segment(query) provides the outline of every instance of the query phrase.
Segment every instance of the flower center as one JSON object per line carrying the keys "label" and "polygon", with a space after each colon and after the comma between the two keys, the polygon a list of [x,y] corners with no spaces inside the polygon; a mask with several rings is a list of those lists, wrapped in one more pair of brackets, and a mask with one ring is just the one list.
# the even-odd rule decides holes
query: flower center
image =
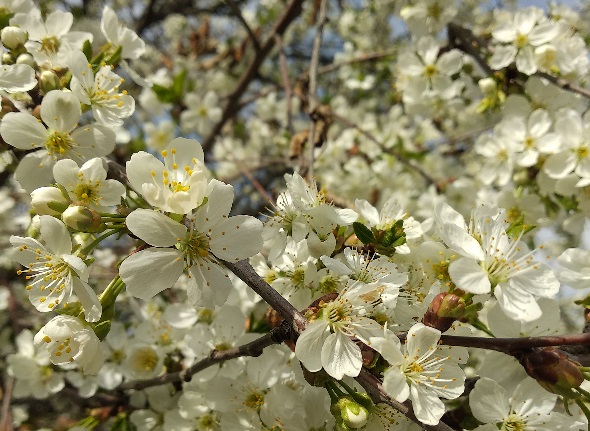
{"label": "flower center", "polygon": [[247,407],[253,410],[259,411],[262,406],[264,403],[264,398],[265,398],[263,393],[257,391],[253,391],[248,394],[243,404]]}
{"label": "flower center", "polygon": [[518,49],[525,47],[528,43],[528,38],[526,35],[519,33],[516,38],[515,40],[515,44]]}
{"label": "flower center", "polygon": [[52,54],[56,53],[59,49],[61,44],[58,38],[54,36],[50,36],[42,39],[41,44],[41,51],[45,53],[46,54]]}
{"label": "flower center", "polygon": [[208,258],[210,254],[209,244],[209,240],[208,236],[200,232],[191,230],[184,239],[178,239],[177,248],[184,254],[186,263],[188,268],[194,265],[198,261]]}
{"label": "flower center", "polygon": [[524,431],[526,424],[523,420],[519,415],[513,413],[508,417],[506,421],[502,424],[501,431]]}
{"label": "flower center", "polygon": [[424,70],[424,75],[429,78],[431,78],[437,73],[437,69],[435,65],[427,65]]}
{"label": "flower center", "polygon": [[524,143],[525,148],[529,149],[534,147],[535,141],[536,140],[532,137],[529,136],[525,138]]}
{"label": "flower center", "polygon": [[197,427],[196,429],[200,431],[215,431],[220,429],[219,419],[217,417],[214,413],[210,412],[202,416],[198,419]]}
{"label": "flower center", "polygon": [[45,146],[50,154],[62,156],[73,148],[74,142],[71,136],[66,132],[53,131],[47,138],[45,142]]}
{"label": "flower center", "polygon": [[76,196],[76,199],[82,203],[87,204],[89,203],[98,204],[102,198],[99,193],[99,189],[101,185],[100,181],[96,180],[94,184],[90,183],[85,183],[83,182],[76,185],[72,193]]}
{"label": "flower center", "polygon": [[587,158],[590,153],[588,146],[584,145],[581,145],[576,149],[575,154],[578,160],[582,160],[586,158]]}
{"label": "flower center", "polygon": [[158,357],[154,350],[148,347],[137,350],[135,356],[133,363],[134,368],[138,370],[149,372],[154,370],[158,362]]}
{"label": "flower center", "polygon": [[432,19],[437,20],[441,17],[443,10],[441,6],[438,2],[434,2],[436,3],[433,3],[427,7],[427,15],[432,18]]}

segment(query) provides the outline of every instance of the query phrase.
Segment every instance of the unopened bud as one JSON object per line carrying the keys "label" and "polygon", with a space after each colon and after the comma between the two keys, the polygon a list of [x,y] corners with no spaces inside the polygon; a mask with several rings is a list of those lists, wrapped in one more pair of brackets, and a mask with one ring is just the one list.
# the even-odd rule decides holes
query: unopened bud
{"label": "unopened bud", "polygon": [[39,81],[41,90],[45,93],[60,88],[60,79],[53,71],[47,70],[41,73]]}
{"label": "unopened bud", "polygon": [[479,79],[478,84],[481,91],[481,92],[487,95],[491,94],[495,92],[497,87],[496,83],[493,79],[488,77],[488,78]]}
{"label": "unopened bud", "polygon": [[5,52],[3,53],[2,54],[2,64],[5,65],[12,65],[15,63],[15,59],[13,55],[9,52]]}
{"label": "unopened bud", "polygon": [[19,55],[17,59],[16,60],[16,64],[24,64],[28,65],[34,69],[38,68],[37,67],[37,64],[34,59],[31,55],[27,53],[22,53],[24,54]]}
{"label": "unopened bud", "polygon": [[31,207],[37,215],[43,215],[58,216],[68,208],[69,204],[68,200],[67,200],[59,189],[55,187],[42,187],[35,190],[31,193]]}
{"label": "unopened bud", "polygon": [[26,31],[18,27],[10,26],[3,28],[0,34],[0,38],[2,39],[2,43],[6,48],[11,49],[15,49],[23,45],[28,39],[28,35]]}
{"label": "unopened bud", "polygon": [[450,328],[454,321],[463,317],[465,313],[465,309],[466,305],[464,299],[452,293],[444,292],[435,296],[429,306],[423,318],[422,322],[426,325],[444,332]]}
{"label": "unopened bud", "polygon": [[25,233],[27,237],[36,238],[39,236],[40,232],[40,216],[38,215],[34,215],[36,216],[33,216],[30,223],[28,227],[26,228]]}
{"label": "unopened bud", "polygon": [[573,390],[581,385],[585,378],[580,370],[581,364],[569,358],[566,353],[559,349],[554,347],[547,347],[526,355],[520,360],[528,375],[535,379],[543,388],[550,392],[570,398],[574,398],[578,396]]}
{"label": "unopened bud", "polygon": [[341,429],[347,431],[353,429],[359,429],[365,426],[369,419],[370,413],[365,407],[349,397],[344,397],[339,399],[336,403],[331,405],[331,411],[336,420],[336,422]]}
{"label": "unopened bud", "polygon": [[83,206],[70,206],[62,213],[62,221],[69,227],[77,231],[86,232],[94,232],[98,230],[101,224],[101,217],[96,211]]}

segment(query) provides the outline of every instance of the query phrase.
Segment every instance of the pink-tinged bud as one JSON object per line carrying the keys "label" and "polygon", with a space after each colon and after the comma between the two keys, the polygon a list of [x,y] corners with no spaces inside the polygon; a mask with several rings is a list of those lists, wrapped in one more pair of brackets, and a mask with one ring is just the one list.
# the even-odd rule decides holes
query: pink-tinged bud
{"label": "pink-tinged bud", "polygon": [[62,213],[62,221],[69,227],[74,230],[82,232],[95,232],[99,230],[101,225],[101,217],[96,211],[83,206],[70,206]]}
{"label": "pink-tinged bud", "polygon": [[444,332],[450,328],[454,321],[463,317],[465,313],[465,307],[466,307],[464,299],[454,293],[444,292],[435,296],[428,308],[423,318],[422,322],[426,325]]}
{"label": "pink-tinged bud", "polygon": [[584,380],[584,377],[580,369],[581,364],[569,358],[566,353],[559,349],[554,347],[547,347],[525,355],[520,361],[528,375],[535,379],[543,388],[550,392],[570,398],[574,398],[578,395],[572,390],[579,387]]}

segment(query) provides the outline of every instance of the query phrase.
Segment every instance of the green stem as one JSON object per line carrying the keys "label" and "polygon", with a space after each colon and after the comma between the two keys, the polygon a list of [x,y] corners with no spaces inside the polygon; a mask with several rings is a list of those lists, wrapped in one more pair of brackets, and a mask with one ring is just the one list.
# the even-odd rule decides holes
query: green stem
{"label": "green stem", "polygon": [[355,390],[344,382],[343,380],[336,382],[342,386],[350,395],[354,395],[358,392]]}
{"label": "green stem", "polygon": [[87,246],[83,248],[83,249],[79,252],[85,256],[86,256],[103,240],[112,235],[120,231],[123,227],[113,227],[113,230],[109,231],[98,237]]}
{"label": "green stem", "polygon": [[114,302],[125,286],[124,282],[123,282],[118,274],[111,282],[103,292],[100,296],[99,300],[101,304],[104,307],[114,303]]}
{"label": "green stem", "polygon": [[339,397],[335,390],[333,382],[329,381],[327,381],[324,385],[324,387],[327,391],[329,395],[331,400],[331,404],[335,404],[339,399]]}
{"label": "green stem", "polygon": [[123,220],[126,216],[125,215],[109,213],[103,213],[99,212],[98,214],[102,217],[107,218],[119,218],[117,219],[123,218]]}
{"label": "green stem", "polygon": [[579,399],[576,399],[575,401],[582,411],[587,418],[589,422],[588,429],[588,431],[590,431],[590,411],[583,401]]}
{"label": "green stem", "polygon": [[589,392],[585,390],[580,387],[575,388],[576,391],[583,395],[586,399],[590,401],[590,392]]}

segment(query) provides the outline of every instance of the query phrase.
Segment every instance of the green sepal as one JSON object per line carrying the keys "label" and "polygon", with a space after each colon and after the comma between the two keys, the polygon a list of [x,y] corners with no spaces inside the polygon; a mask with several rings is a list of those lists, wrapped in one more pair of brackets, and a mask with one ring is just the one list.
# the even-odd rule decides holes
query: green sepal
{"label": "green sepal", "polygon": [[575,304],[584,306],[586,308],[590,308],[590,295],[583,299],[574,301]]}
{"label": "green sepal", "polygon": [[524,216],[525,215],[521,214],[518,219],[510,224],[506,231],[507,235],[512,238],[516,238],[527,233],[536,228],[536,225],[528,225],[524,224]]}
{"label": "green sepal", "polygon": [[366,226],[359,222],[353,222],[353,228],[356,235],[359,240],[364,244],[370,244],[376,242],[373,232]]}
{"label": "green sepal", "polygon": [[82,47],[82,51],[86,57],[89,62],[91,61],[93,53],[92,46],[90,40],[86,40],[83,45]]}
{"label": "green sepal", "polygon": [[109,57],[104,60],[105,63],[109,65],[114,65],[118,64],[121,60],[122,50],[122,46],[119,46],[116,51],[109,56]]}
{"label": "green sepal", "polygon": [[90,324],[93,330],[100,341],[104,340],[110,331],[112,320],[114,316],[115,311],[115,307],[114,303],[103,308],[101,318],[98,322]]}
{"label": "green sepal", "polygon": [[60,308],[56,309],[54,309],[55,312],[61,315],[67,315],[76,317],[83,313],[83,308],[80,302],[71,302],[69,303],[68,303],[64,306]]}

